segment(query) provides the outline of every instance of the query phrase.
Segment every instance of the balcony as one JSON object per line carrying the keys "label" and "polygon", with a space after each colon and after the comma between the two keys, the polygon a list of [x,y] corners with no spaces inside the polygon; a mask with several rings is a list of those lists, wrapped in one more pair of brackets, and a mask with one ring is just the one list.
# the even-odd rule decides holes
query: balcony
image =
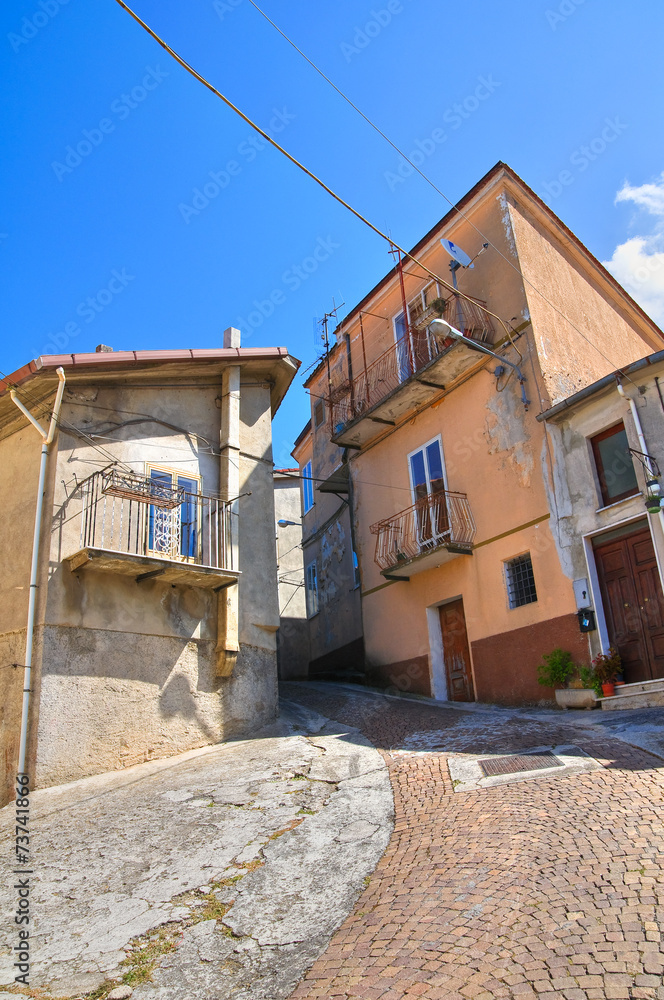
{"label": "balcony", "polygon": [[385,578],[408,580],[412,575],[441,565],[459,555],[471,555],[476,529],[471,509],[465,494],[445,491],[423,497],[410,507],[391,517],[374,523],[369,530],[377,536],[374,559]]}
{"label": "balcony", "polygon": [[189,492],[180,486],[169,486],[149,478],[122,473],[114,469],[95,473],[81,485],[83,505],[81,515],[80,549],[65,560],[73,573],[84,569],[133,577],[136,581],[157,578],[162,582],[215,590],[220,590],[236,582],[241,574],[233,564],[234,514],[229,503],[213,495]]}
{"label": "balcony", "polygon": [[[411,321],[409,334],[397,341],[356,377],[333,388],[330,398],[332,441],[341,446],[360,448],[378,433],[381,426],[395,425],[397,420],[428,401],[448,385],[478,363],[478,356],[451,338],[438,339],[429,332],[428,325],[438,314],[430,307],[417,315],[416,321]],[[493,343],[493,328],[483,302],[452,297],[445,302],[444,317],[470,339],[486,343]]]}

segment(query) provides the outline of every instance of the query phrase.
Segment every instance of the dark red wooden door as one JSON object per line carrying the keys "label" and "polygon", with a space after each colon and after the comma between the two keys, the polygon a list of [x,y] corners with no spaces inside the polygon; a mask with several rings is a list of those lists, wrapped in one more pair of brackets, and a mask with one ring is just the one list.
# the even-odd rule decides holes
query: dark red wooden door
{"label": "dark red wooden door", "polygon": [[448,693],[448,699],[454,701],[475,701],[471,669],[470,654],[462,598],[439,607]]}
{"label": "dark red wooden door", "polygon": [[626,682],[634,682],[664,677],[664,601],[651,537],[647,528],[625,538],[602,544],[594,549],[610,640],[620,651]]}

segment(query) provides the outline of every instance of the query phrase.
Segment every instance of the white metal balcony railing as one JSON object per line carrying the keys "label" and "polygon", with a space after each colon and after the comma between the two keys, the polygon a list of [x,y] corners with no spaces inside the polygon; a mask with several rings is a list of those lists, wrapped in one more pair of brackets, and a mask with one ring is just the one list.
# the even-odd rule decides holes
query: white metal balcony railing
{"label": "white metal balcony railing", "polygon": [[155,480],[111,469],[95,473],[82,484],[83,502],[80,537],[81,548],[96,548],[111,552],[169,560],[222,570],[233,570],[233,527],[230,503],[210,494],[188,492],[180,486],[169,486]]}
{"label": "white metal balcony railing", "polygon": [[410,507],[390,517],[370,525],[370,531],[377,536],[374,560],[382,570],[386,571],[439,548],[445,548],[452,552],[471,553],[476,530],[473,516],[466,494],[443,491],[424,497]]}
{"label": "white metal balcony railing", "polygon": [[[439,339],[429,332],[428,325],[439,314],[430,305],[410,326],[409,334],[395,342],[352,381],[347,380],[332,389],[330,400],[332,436],[338,434],[345,425],[369,410],[428,364],[451,348],[455,342],[452,338]],[[473,301],[452,296],[444,302],[443,317],[473,340],[488,343],[493,342],[493,328],[490,316],[485,311],[485,304],[479,300]]]}

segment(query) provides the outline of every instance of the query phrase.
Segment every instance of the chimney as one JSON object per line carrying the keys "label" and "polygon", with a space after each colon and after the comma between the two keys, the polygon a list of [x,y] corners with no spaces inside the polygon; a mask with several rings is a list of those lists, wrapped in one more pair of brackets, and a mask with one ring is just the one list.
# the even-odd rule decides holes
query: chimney
{"label": "chimney", "polygon": [[98,353],[104,353],[113,352],[113,348],[109,346],[102,344],[96,345],[95,352]]}
{"label": "chimney", "polygon": [[225,330],[223,334],[223,348],[240,348],[241,344],[241,331],[235,328],[231,327]]}

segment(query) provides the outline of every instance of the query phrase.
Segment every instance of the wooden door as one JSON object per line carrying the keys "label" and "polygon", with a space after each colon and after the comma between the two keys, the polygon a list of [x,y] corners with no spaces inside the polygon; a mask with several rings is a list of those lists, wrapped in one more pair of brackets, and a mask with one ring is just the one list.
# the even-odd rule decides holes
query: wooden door
{"label": "wooden door", "polygon": [[664,677],[664,601],[650,531],[646,528],[624,538],[609,542],[596,548],[595,555],[610,641],[620,651],[626,682],[635,682]]}
{"label": "wooden door", "polygon": [[475,701],[472,677],[469,647],[462,598],[441,606],[439,610],[442,634],[443,650],[447,681],[448,699],[452,701]]}

